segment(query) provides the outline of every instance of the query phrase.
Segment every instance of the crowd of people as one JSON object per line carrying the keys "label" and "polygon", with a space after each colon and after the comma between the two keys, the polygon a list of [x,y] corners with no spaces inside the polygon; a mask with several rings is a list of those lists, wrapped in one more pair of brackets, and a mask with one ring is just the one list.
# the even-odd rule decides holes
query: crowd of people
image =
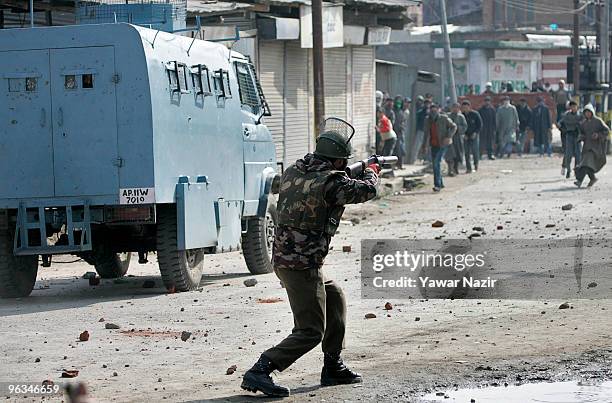
{"label": "crowd of people", "polygon": [[[534,108],[529,107],[527,97],[521,97],[515,105],[509,95],[503,96],[499,105],[493,105],[493,89],[487,85],[483,105],[474,110],[471,101],[467,99],[444,107],[435,102],[431,94],[416,97],[416,128],[413,139],[409,132],[411,98],[399,96],[393,98],[377,90],[377,111],[377,153],[387,156],[396,155],[399,161],[398,168],[401,168],[405,157],[412,161],[420,159],[431,163],[434,174],[434,191],[439,193],[444,187],[442,160],[448,164],[447,176],[452,177],[458,175],[460,166],[464,165],[467,174],[477,171],[481,157],[486,155],[487,159],[510,158],[514,153],[521,157],[525,153],[535,153],[552,157],[552,130],[554,125],[560,130],[563,156],[561,174],[569,179],[574,172],[576,186],[580,187],[587,176],[590,180],[587,186],[593,186],[597,180],[595,174],[605,165],[609,127],[596,115],[595,108],[588,103],[581,113],[578,103],[573,100],[563,81],[559,81],[557,90],[549,92],[555,104],[557,120],[553,122],[551,111],[547,105],[543,96],[538,96]],[[537,92],[541,92],[538,86],[534,82]]]}

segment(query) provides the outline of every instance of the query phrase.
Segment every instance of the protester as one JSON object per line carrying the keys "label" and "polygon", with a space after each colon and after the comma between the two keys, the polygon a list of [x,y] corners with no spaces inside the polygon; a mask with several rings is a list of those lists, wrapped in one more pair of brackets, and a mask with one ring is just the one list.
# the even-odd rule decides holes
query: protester
{"label": "protester", "polygon": [[506,87],[505,92],[508,93],[513,93],[514,91],[514,87],[512,83],[513,82],[508,81],[506,84]]}
{"label": "protester", "polygon": [[452,177],[459,174],[458,168],[463,160],[464,154],[464,143],[463,138],[467,130],[467,122],[464,116],[461,112],[459,103],[453,103],[451,106],[451,111],[449,115],[450,119],[454,122],[457,127],[457,129],[452,139],[452,143],[450,144],[446,153],[445,159],[448,165],[448,175]]}
{"label": "protester", "polygon": [[418,109],[416,113],[416,133],[415,142],[413,150],[410,151],[414,153],[411,157],[412,161],[418,158],[422,160],[426,159],[425,155],[421,152],[428,149],[424,143],[424,128],[425,120],[429,113],[430,109],[431,103],[428,99],[424,99],[422,108]]}
{"label": "protester", "polygon": [[517,107],[517,111],[519,119],[519,132],[517,140],[517,152],[520,157],[524,151],[526,142],[528,138],[528,132],[532,117],[532,109],[528,106],[526,98],[522,97],[519,102],[519,106]]}
{"label": "protester", "polygon": [[563,162],[561,174],[566,176],[566,178],[570,178],[572,157],[574,160],[574,171],[581,158],[581,146],[579,138],[580,132],[580,125],[583,118],[578,109],[578,105],[574,100],[569,102],[570,110],[565,113],[560,119],[559,126],[561,133],[565,138],[565,145]]}
{"label": "protester", "polygon": [[491,82],[487,82],[485,85],[485,90],[483,91],[483,95],[494,95],[495,93],[492,88],[493,86]]}
{"label": "protester", "polygon": [[590,181],[587,187],[592,187],[598,180],[595,174],[601,170],[606,163],[606,158],[607,144],[610,130],[603,120],[596,116],[594,107],[589,103],[583,110],[584,119],[581,124],[580,129],[581,134],[580,139],[583,143],[581,160],[579,164],[576,168],[576,181],[574,182],[577,187],[581,186],[584,179],[588,174]]}
{"label": "protester", "polygon": [[383,105],[383,112],[393,125],[395,121],[395,117],[394,106],[393,107],[394,102],[392,98],[388,96],[386,96]]}
{"label": "protester", "polygon": [[425,120],[425,138],[431,149],[431,158],[433,166],[434,178],[434,192],[438,192],[444,187],[441,170],[441,162],[448,148],[457,129],[455,123],[446,115],[440,112],[438,105],[432,103],[429,115]]}
{"label": "protester", "polygon": [[462,113],[464,114],[467,124],[467,128],[465,134],[464,143],[466,167],[466,173],[472,173],[471,159],[470,156],[472,156],[475,171],[477,171],[480,157],[480,132],[482,128],[482,120],[480,114],[472,109],[470,100],[466,100],[462,102]]}
{"label": "protester", "polygon": [[407,148],[410,143],[411,139],[410,126],[410,109],[412,100],[408,97],[405,97],[403,101],[403,106],[402,110],[403,118],[403,142],[404,140],[402,151],[403,151],[402,158],[398,160],[398,168],[401,169],[403,168],[404,157],[407,156]]}
{"label": "protester", "polygon": [[500,157],[506,156],[510,158],[514,144],[516,140],[516,136],[519,126],[519,118],[515,106],[510,103],[510,97],[507,96],[503,98],[502,104],[498,109],[496,113],[496,124],[500,147],[498,152]]}
{"label": "protester", "polygon": [[557,118],[557,123],[559,123],[561,119],[567,110],[567,105],[570,100],[570,94],[565,88],[565,80],[560,80],[558,84],[558,90],[552,92],[552,96],[556,106]]}
{"label": "protester", "polygon": [[379,90],[377,90],[375,94],[376,104],[377,107],[382,107],[384,96],[383,92]]}
{"label": "protester", "polygon": [[384,156],[389,156],[392,154],[397,138],[396,134],[393,129],[392,124],[390,120],[385,114],[381,108],[377,108],[377,128],[380,133],[382,143],[382,147],[381,154]]}
{"label": "protester", "polygon": [[484,143],[484,146],[489,160],[494,160],[494,147],[496,136],[496,110],[492,105],[492,101],[491,97],[486,97],[483,105],[479,111],[482,120],[481,139]]}
{"label": "protester", "polygon": [[539,155],[543,156],[545,152],[549,157],[552,156],[552,149],[550,140],[552,125],[550,112],[542,97],[537,97],[537,105],[532,112],[532,120],[530,126],[534,133],[534,144],[538,149]]}
{"label": "protester", "polygon": [[397,168],[402,169],[403,157],[405,154],[405,129],[407,125],[407,118],[404,112],[404,101],[402,95],[397,95],[394,100],[394,105],[393,109],[395,117],[395,121],[393,123],[393,129],[395,132],[397,137],[393,151],[393,155],[397,156],[398,158]]}

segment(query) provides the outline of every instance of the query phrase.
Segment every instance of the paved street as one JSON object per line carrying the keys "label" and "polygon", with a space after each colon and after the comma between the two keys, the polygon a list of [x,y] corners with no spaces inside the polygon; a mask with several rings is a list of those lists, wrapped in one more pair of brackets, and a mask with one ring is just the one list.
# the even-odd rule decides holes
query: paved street
{"label": "paved street", "polygon": [[[465,238],[474,226],[483,226],[487,238],[568,238],[583,234],[593,238],[609,236],[612,225],[611,195],[612,175],[609,167],[602,172],[597,186],[590,189],[578,189],[559,175],[560,159],[531,156],[521,159],[514,157],[510,160],[483,161],[479,173],[446,179],[446,189],[437,195],[431,192],[431,177],[423,188],[349,208],[326,263],[327,274],[343,286],[349,302],[346,362],[364,375],[363,385],[319,389],[318,380],[322,359],[321,351],[313,351],[276,378],[293,390],[287,401],[415,401],[428,392],[463,386],[612,376],[612,322],[610,318],[612,300],[569,300],[572,309],[559,310],[557,306],[566,301],[464,300],[362,300],[360,296],[360,238]],[[210,256],[200,292],[165,294],[155,262],[139,266],[134,259],[128,277],[119,281],[103,280],[100,286],[92,287],[80,276],[94,269],[83,263],[56,263],[49,269],[40,269],[36,289],[29,299],[0,301],[0,327],[2,333],[0,381],[40,382],[48,378],[60,384],[62,369],[79,369],[79,376],[70,382],[82,381],[96,401],[244,401],[247,396],[239,387],[242,374],[262,352],[289,334],[293,322],[284,291],[273,274],[257,276],[257,286],[245,287],[242,282],[250,277],[239,253]],[[84,329],[91,335],[87,342],[77,341]],[[155,280],[156,288],[142,288],[145,280]],[[441,229],[430,226],[436,219],[446,223]],[[188,341],[181,341],[182,331],[192,332]],[[562,211],[561,205],[574,204],[571,211]],[[119,325],[120,329],[104,329],[107,323]],[[365,313],[375,313],[376,319],[364,319]],[[386,302],[393,303],[393,310],[383,310]],[[342,252],[342,247],[351,245],[351,252]],[[225,374],[235,364],[236,372]],[[75,260],[64,255],[63,262]]]}

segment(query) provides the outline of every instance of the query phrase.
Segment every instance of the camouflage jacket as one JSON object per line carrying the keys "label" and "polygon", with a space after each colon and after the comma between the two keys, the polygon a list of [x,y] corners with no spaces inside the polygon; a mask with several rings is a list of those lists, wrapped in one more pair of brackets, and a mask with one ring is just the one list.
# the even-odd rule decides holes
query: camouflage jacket
{"label": "camouflage jacket", "polygon": [[[328,161],[318,158],[312,154],[307,154],[304,158],[299,160],[287,169],[281,180],[279,200],[288,199],[282,192],[295,192],[294,184],[287,184],[287,178],[296,178],[296,173],[312,176],[312,173],[321,172],[321,177],[328,177],[323,186],[315,186],[323,191],[323,197],[315,198],[311,200],[321,200],[327,211],[340,210],[338,220],[342,213],[342,207],[347,204],[353,204],[365,202],[375,197],[377,193],[378,176],[368,168],[361,179],[351,179],[343,173],[334,174],[334,168]],[[282,219],[277,226],[273,248],[273,264],[276,269],[293,269],[300,270],[321,267],[328,252],[330,240],[333,235],[324,229],[306,229],[294,220],[285,220],[289,222],[294,222],[292,226],[283,225]],[[301,183],[302,186],[312,186],[316,181]],[[308,206],[313,211],[323,211],[317,206]],[[303,216],[303,212],[296,210],[296,214]],[[283,210],[287,213],[287,207],[279,206]],[[299,208],[292,206],[288,208]]]}

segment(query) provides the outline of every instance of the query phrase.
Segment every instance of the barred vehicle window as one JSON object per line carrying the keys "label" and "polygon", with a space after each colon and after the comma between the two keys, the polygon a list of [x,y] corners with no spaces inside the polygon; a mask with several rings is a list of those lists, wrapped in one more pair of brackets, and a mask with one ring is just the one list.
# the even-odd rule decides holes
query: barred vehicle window
{"label": "barred vehicle window", "polygon": [[260,99],[255,84],[254,79],[252,75],[248,65],[244,63],[240,63],[236,62],[237,82],[238,80],[240,94],[241,104],[246,105],[256,108],[260,106]]}

